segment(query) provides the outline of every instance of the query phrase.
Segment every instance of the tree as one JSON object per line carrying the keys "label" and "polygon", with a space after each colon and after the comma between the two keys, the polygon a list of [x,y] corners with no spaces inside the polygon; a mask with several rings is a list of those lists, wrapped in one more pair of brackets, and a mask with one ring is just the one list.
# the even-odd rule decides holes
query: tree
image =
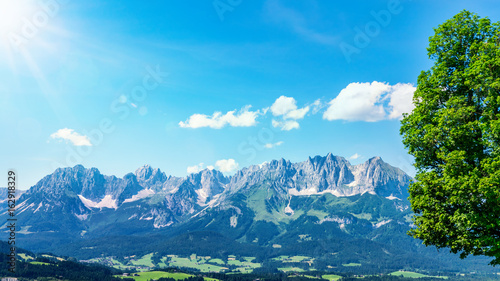
{"label": "tree", "polygon": [[416,227],[408,233],[414,237],[421,239],[425,245],[433,245],[439,248],[450,248],[451,252],[460,253],[461,259],[471,254],[493,257],[492,265],[500,264],[500,81],[500,24],[467,11],[462,11],[436,28],[435,33],[429,40],[428,55],[435,62],[429,71],[424,71],[419,75],[417,87],[413,99],[415,107],[411,113],[404,116],[400,132],[405,146],[414,157],[417,174],[409,189],[411,206],[415,214],[413,220]]}

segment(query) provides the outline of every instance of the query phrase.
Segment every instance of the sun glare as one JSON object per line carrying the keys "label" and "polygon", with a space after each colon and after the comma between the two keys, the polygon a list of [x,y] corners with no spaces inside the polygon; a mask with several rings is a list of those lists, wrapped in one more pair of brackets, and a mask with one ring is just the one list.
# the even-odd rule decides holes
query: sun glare
{"label": "sun glare", "polygon": [[46,50],[58,48],[51,42],[49,38],[55,34],[54,20],[60,11],[62,0],[0,0],[0,64],[7,64],[13,75],[16,76],[21,73],[31,72],[32,76],[38,83],[42,93],[49,92],[45,77],[43,63],[43,54]]}
{"label": "sun glare", "polygon": [[21,30],[25,21],[29,21],[36,7],[32,0],[0,0],[0,32],[3,36],[7,36],[11,33],[16,32],[16,33],[21,32]]}

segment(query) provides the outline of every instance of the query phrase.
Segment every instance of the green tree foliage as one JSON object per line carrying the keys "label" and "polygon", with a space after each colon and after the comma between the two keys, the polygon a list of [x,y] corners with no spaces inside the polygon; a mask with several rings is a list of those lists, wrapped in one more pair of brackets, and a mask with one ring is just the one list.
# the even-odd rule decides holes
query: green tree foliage
{"label": "green tree foliage", "polygon": [[494,257],[492,264],[500,264],[500,71],[500,24],[467,11],[462,11],[435,29],[435,34],[430,39],[428,55],[435,62],[431,69],[420,74],[417,88],[413,100],[415,107],[411,114],[405,116],[402,122],[401,132],[404,145],[415,158],[415,165],[417,169],[416,181],[409,186],[410,200],[415,215],[413,218],[416,228],[410,231],[410,235],[423,240],[424,245],[434,245],[441,249],[447,247],[464,258],[470,254]]}

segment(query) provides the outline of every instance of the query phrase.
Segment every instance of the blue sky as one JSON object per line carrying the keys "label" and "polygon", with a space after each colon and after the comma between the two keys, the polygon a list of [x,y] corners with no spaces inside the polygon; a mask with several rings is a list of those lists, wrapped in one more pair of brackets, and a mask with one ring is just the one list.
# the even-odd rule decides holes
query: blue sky
{"label": "blue sky", "polygon": [[311,156],[331,153],[345,157],[356,165],[376,155],[413,175],[412,160],[403,147],[399,131],[401,113],[411,111],[411,97],[420,71],[429,69],[433,62],[427,58],[426,47],[434,28],[465,8],[496,21],[500,21],[500,7],[494,0],[488,1],[294,1],[275,0],[263,1],[238,0],[178,1],[87,1],[57,0],[0,0],[0,26],[2,51],[0,55],[0,170],[16,169],[20,188],[25,190],[58,167],[72,166],[80,163],[87,167],[97,167],[102,173],[122,176],[147,163],[171,175],[182,176],[203,168],[215,168],[231,174],[235,169],[280,158],[301,162]]}

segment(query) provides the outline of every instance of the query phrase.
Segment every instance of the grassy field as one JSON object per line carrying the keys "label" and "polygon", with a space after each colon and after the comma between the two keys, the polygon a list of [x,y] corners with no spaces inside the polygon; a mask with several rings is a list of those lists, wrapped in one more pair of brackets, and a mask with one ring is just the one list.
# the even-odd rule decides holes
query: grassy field
{"label": "grassy field", "polygon": [[308,216],[313,216],[317,217],[320,221],[321,220],[327,217],[328,215],[328,213],[322,211],[316,210],[309,210],[307,213]]}
{"label": "grassy field", "polygon": [[350,263],[346,264],[342,264],[342,266],[347,267],[354,267],[361,266],[361,264],[359,263]]}
{"label": "grassy field", "polygon": [[330,281],[336,281],[342,278],[342,276],[331,274],[327,275],[322,275],[322,278],[325,279],[329,280]]}
{"label": "grassy field", "polygon": [[290,257],[288,256],[279,256],[275,258],[272,259],[275,260],[282,261],[287,259]]}
{"label": "grassy field", "polygon": [[296,267],[285,267],[281,268],[278,268],[278,270],[285,272],[303,272],[304,270],[300,268]]}
{"label": "grassy field", "polygon": [[259,188],[259,189],[249,196],[247,200],[248,205],[251,209],[255,211],[255,219],[256,221],[261,220],[273,222],[277,221],[276,220],[273,216],[266,211],[265,201],[269,196],[270,198],[270,194],[268,194],[268,190],[265,188]]}
{"label": "grassy field", "polygon": [[[194,275],[192,275],[184,273],[171,273],[159,271],[152,271],[148,272],[142,272],[137,274],[140,276],[127,276],[127,278],[132,278],[137,281],[147,281],[151,279],[158,279],[163,277],[167,277],[173,278],[176,280],[182,280],[192,276]],[[117,275],[114,277],[125,278],[124,276],[123,276]]]}
{"label": "grassy field", "polygon": [[18,256],[22,258],[24,260],[30,260],[34,259],[34,258],[30,256],[23,253],[19,253]]}
{"label": "grassy field", "polygon": [[299,262],[307,260],[312,260],[312,258],[307,256],[292,256],[288,259],[291,260],[288,262]]}
{"label": "grassy field", "polygon": [[51,264],[43,262],[34,261],[29,263],[32,263],[30,264],[43,265],[51,265]]}
{"label": "grassy field", "polygon": [[60,261],[63,261],[66,260],[62,258],[49,255],[44,254],[41,256],[48,258],[54,258]]}
{"label": "grassy field", "polygon": [[169,267],[190,268],[199,270],[202,272],[221,272],[228,271],[230,266],[235,270],[242,273],[251,273],[253,269],[261,267],[261,263],[252,262],[256,257],[243,257],[238,260],[233,256],[227,262],[221,259],[215,258],[213,259],[209,256],[197,256],[193,254],[188,257],[180,257],[176,255],[168,255],[162,258],[159,263],[155,264],[152,261],[153,253],[151,253],[140,257],[129,257],[129,261],[122,263],[113,257],[95,258],[87,261],[94,263],[99,263],[119,269],[126,270],[136,269],[140,271],[145,271],[150,270],[157,266],[161,268]]}
{"label": "grassy field", "polygon": [[404,271],[397,271],[389,274],[389,275],[398,276],[402,276],[408,278],[417,278],[430,277],[437,278],[448,279],[448,277],[444,276],[431,276],[418,273],[414,272]]}
{"label": "grassy field", "polygon": [[207,264],[207,260],[203,258],[192,259],[190,258],[184,258],[175,256],[170,258],[170,261],[165,261],[163,262],[169,266],[194,268],[199,270],[202,272],[219,272],[229,269],[220,265],[226,265],[222,260],[218,259],[209,259]]}
{"label": "grassy field", "polygon": [[137,260],[131,260],[131,263],[136,266],[143,266],[150,267],[154,267],[153,263],[152,263],[151,259],[153,255],[153,253],[150,253]]}
{"label": "grassy field", "polygon": [[273,210],[271,214],[266,210],[266,206],[265,201],[270,198],[274,194],[265,186],[263,186],[248,196],[247,201],[248,206],[255,212],[255,221],[261,220],[276,223],[283,222],[287,223],[292,220],[294,220],[301,216],[305,212],[301,210],[296,210],[292,216],[285,214],[283,210],[278,212],[279,211]]}
{"label": "grassy field", "polygon": [[129,266],[125,265],[119,261],[113,258],[111,258],[111,262],[112,262],[114,268],[123,269],[127,270],[129,269],[133,269],[136,267],[134,266]]}
{"label": "grassy field", "polygon": [[225,262],[220,259],[216,258],[215,259],[211,259],[207,262],[212,263],[223,265],[225,265]]}
{"label": "grassy field", "polygon": [[358,214],[350,213],[354,216],[359,219],[363,219],[368,220],[370,221],[372,218],[372,214],[368,213],[362,213]]}

